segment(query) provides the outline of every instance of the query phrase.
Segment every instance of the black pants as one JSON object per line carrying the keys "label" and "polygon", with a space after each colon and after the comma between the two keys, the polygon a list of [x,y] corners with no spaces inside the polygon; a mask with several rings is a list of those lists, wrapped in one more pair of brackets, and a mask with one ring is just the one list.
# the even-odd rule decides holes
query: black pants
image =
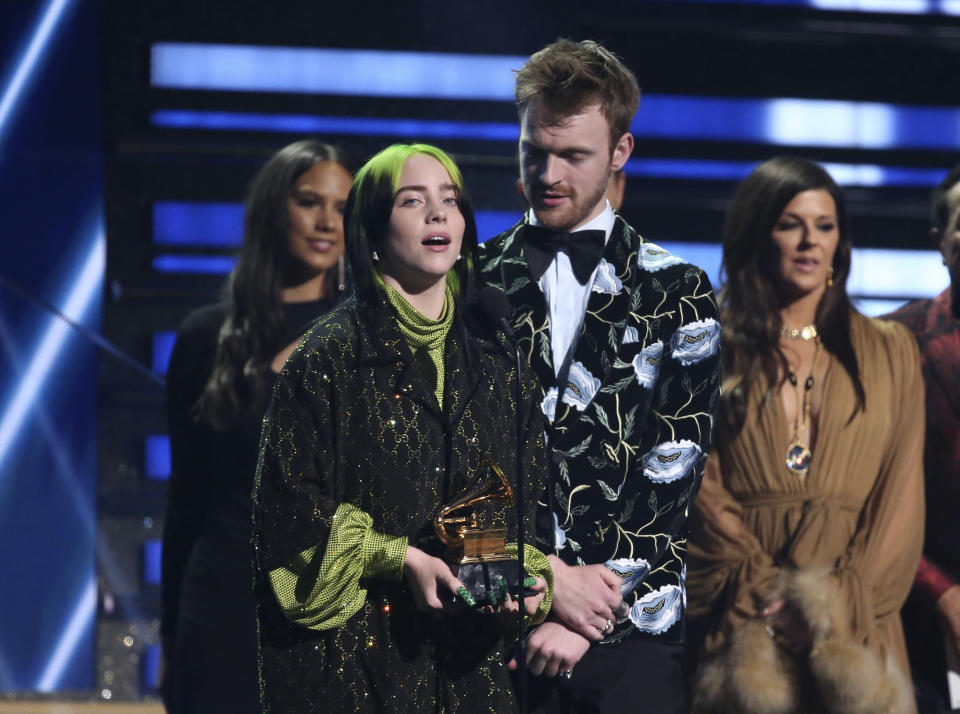
{"label": "black pants", "polygon": [[635,714],[687,714],[682,668],[683,646],[658,643],[632,636],[617,645],[593,645],[575,667],[571,679],[527,676],[527,711],[539,714],[616,714],[620,712]]}

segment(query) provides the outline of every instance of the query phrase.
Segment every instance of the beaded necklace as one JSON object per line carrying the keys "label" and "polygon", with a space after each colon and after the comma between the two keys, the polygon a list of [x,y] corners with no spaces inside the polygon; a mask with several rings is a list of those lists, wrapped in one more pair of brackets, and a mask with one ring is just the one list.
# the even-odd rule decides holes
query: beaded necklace
{"label": "beaded necklace", "polygon": [[798,403],[799,408],[796,415],[794,434],[785,456],[786,467],[801,477],[805,477],[809,469],[813,457],[808,442],[802,439],[803,430],[809,426],[810,418],[810,399],[815,380],[814,376],[821,348],[821,342],[819,338],[815,338],[815,349],[813,362],[809,376],[801,387],[797,374],[788,369],[788,378],[791,384],[797,389]]}

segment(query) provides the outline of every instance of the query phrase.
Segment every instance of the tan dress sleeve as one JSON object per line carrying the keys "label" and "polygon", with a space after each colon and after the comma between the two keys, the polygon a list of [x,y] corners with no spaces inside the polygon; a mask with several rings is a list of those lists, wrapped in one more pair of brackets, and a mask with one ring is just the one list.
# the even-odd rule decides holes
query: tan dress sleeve
{"label": "tan dress sleeve", "polygon": [[[757,538],[743,523],[743,507],[724,486],[719,455],[715,451],[708,459],[699,493],[695,502],[689,553],[689,575],[687,585],[689,593],[689,613],[695,618],[723,612],[723,620],[718,636],[728,638],[732,628],[745,619],[757,617],[779,571],[778,567]],[[721,642],[708,640],[707,649],[712,649]]]}
{"label": "tan dress sleeve", "polygon": [[925,421],[924,389],[917,348],[914,339],[902,325],[886,322],[889,364],[883,367],[892,369],[894,390],[890,395],[867,394],[867,400],[884,399],[884,406],[893,416],[893,427],[888,444],[877,443],[877,448],[886,448],[880,472],[864,507],[855,533],[836,570],[844,594],[849,596],[851,622],[855,636],[882,651],[891,629],[901,641],[893,649],[907,672],[900,626],[889,627],[887,633],[878,633],[878,627],[888,618],[895,621],[911,587],[921,555],[924,524],[923,454]]}

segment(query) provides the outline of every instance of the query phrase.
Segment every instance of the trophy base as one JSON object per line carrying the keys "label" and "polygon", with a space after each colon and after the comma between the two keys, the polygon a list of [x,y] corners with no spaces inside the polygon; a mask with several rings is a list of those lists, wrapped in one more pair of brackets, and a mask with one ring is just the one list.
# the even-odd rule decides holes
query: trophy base
{"label": "trophy base", "polygon": [[[515,596],[519,594],[522,579],[519,570],[519,562],[513,558],[501,560],[464,563],[459,565],[457,572],[457,577],[471,594],[478,605],[490,604],[495,605],[505,600],[507,592]],[[504,587],[499,584],[502,578]],[[524,594],[533,592],[528,590]]]}

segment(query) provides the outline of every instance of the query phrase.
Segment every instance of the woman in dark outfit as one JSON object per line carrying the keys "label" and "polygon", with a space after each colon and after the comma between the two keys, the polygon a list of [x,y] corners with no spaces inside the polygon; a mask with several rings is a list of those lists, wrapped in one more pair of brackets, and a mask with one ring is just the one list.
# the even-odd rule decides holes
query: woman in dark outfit
{"label": "woman in dark outfit", "polygon": [[[545,481],[543,432],[531,374],[523,371],[521,403],[515,403],[516,366],[511,350],[493,323],[468,302],[477,247],[475,223],[458,168],[442,151],[427,145],[394,145],[374,157],[358,173],[347,205],[346,232],[355,296],[325,316],[300,344],[279,376],[265,422],[255,496],[255,528],[263,706],[266,712],[515,711],[506,662],[516,616],[505,621],[455,603],[460,584],[436,548],[432,522],[438,511],[468,489],[485,458],[500,467],[515,490],[518,476],[524,479],[525,528],[532,534],[536,500]],[[507,542],[516,540],[516,508],[505,506],[484,511],[485,524],[508,528]],[[545,582],[538,579],[538,594],[525,602],[533,621],[544,618],[549,605]],[[545,556],[525,547],[527,571],[549,577]],[[519,450],[524,473],[515,473]]]}
{"label": "woman in dark outfit", "polygon": [[331,309],[343,284],[343,211],[351,179],[334,147],[314,141],[300,141],[285,147],[270,159],[253,181],[247,201],[243,247],[229,283],[229,300],[191,312],[179,331],[168,369],[167,403],[172,462],[168,505],[163,540],[162,631],[166,670],[162,686],[167,707],[172,714],[195,712],[258,712],[255,604],[253,590],[250,495],[255,471],[261,420],[276,375],[298,338],[316,318]]}

